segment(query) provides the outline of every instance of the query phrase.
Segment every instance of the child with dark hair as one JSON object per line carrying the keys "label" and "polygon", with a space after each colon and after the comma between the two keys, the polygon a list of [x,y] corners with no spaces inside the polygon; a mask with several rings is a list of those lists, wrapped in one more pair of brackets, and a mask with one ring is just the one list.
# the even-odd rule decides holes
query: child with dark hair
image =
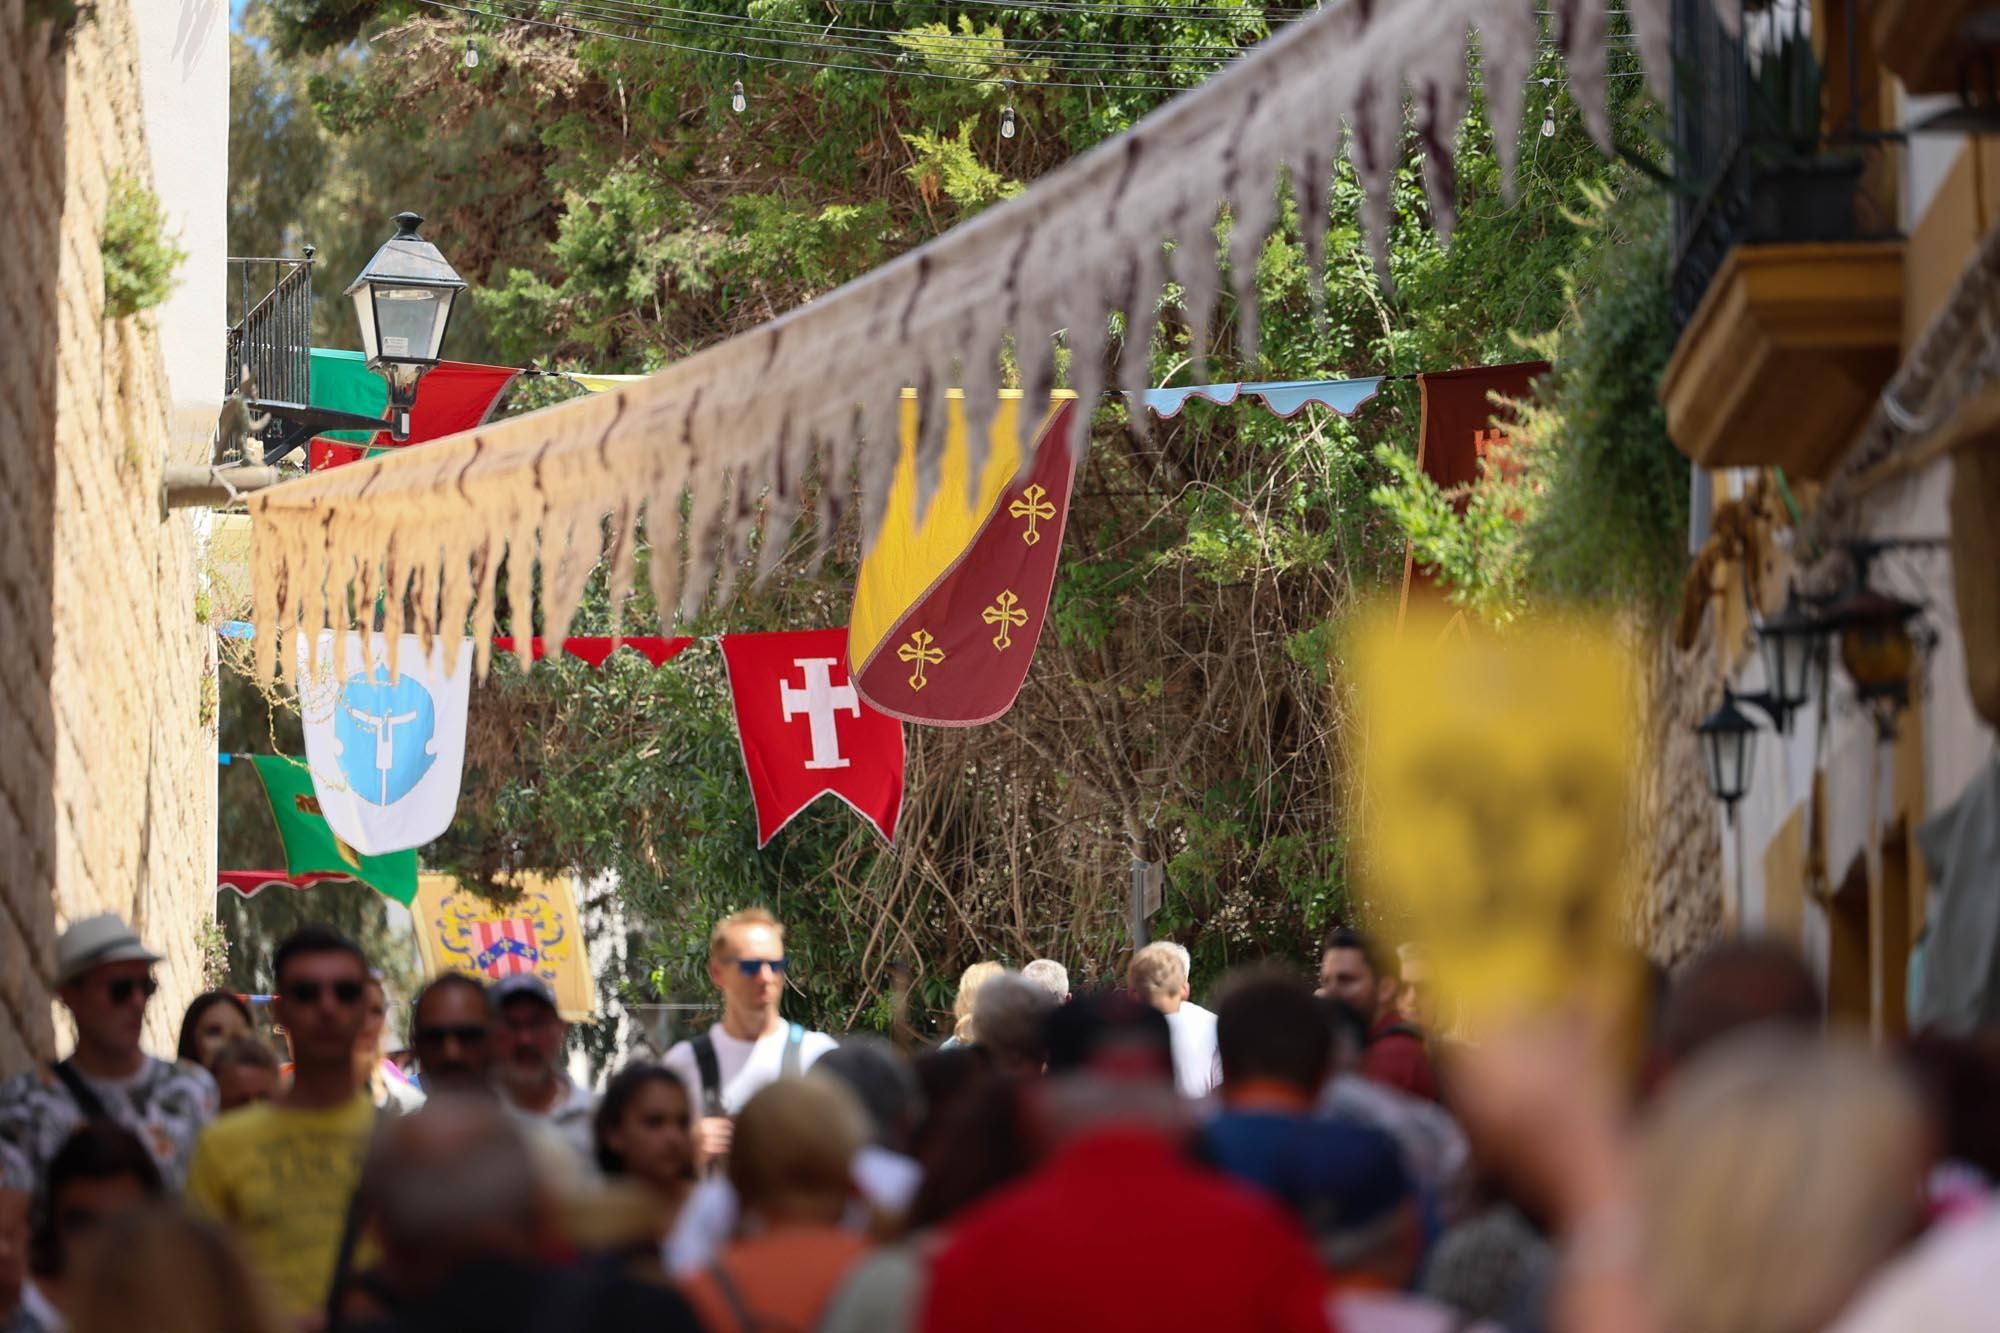
{"label": "child with dark hair", "polygon": [[71,1294],[66,1286],[78,1254],[108,1221],[164,1197],[167,1188],[152,1152],[134,1133],[108,1120],[91,1120],[75,1131],[51,1159],[30,1242],[31,1281],[22,1289],[21,1312],[28,1328],[61,1327]]}

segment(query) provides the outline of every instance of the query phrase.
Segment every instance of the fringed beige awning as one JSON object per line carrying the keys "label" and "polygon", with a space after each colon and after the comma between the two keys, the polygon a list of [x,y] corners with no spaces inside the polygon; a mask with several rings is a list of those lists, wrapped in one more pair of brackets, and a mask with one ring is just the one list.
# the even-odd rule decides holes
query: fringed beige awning
{"label": "fringed beige awning", "polygon": [[[646,513],[657,604],[691,613],[716,584],[725,597],[762,526],[761,564],[775,560],[796,517],[809,470],[833,482],[819,488],[824,542],[855,477],[871,534],[898,454],[899,391],[914,384],[924,405],[918,465],[925,504],[938,474],[945,388],[957,385],[974,412],[993,410],[1003,340],[1012,337],[1028,402],[1045,401],[1055,381],[1053,332],[1067,331],[1072,388],[1088,403],[1100,393],[1109,310],[1125,311],[1130,345],[1146,346],[1163,283],[1180,282],[1199,355],[1220,282],[1213,228],[1222,203],[1233,217],[1229,261],[1247,358],[1255,355],[1254,259],[1275,219],[1281,171],[1294,182],[1314,274],[1320,269],[1331,177],[1343,139],[1366,191],[1365,225],[1382,266],[1407,86],[1424,146],[1424,178],[1439,230],[1448,235],[1455,207],[1454,146],[1467,104],[1468,39],[1477,32],[1488,111],[1510,187],[1526,84],[1538,47],[1537,0],[1348,0],[1291,26],[1219,74],[995,209],[817,301],[624,388],[285,485],[254,497],[258,669],[268,679],[299,628],[347,628],[385,596],[389,632],[474,634],[482,674],[494,621],[494,578],[503,556],[511,556],[515,640],[527,644],[527,562],[539,559],[544,636],[563,637],[594,565],[609,549],[614,607],[632,589],[635,524]],[[1568,87],[1598,143],[1610,149],[1604,90],[1607,0],[1546,0],[1568,65]],[[1666,89],[1669,0],[1625,0],[1657,96]],[[1146,357],[1121,357],[1124,390],[1146,388]],[[1081,447],[1090,414],[1078,413],[1070,447]],[[1738,0],[1715,0],[1725,22],[1736,23]],[[983,449],[988,422],[978,420],[968,434]],[[1162,240],[1176,242],[1170,273]]]}

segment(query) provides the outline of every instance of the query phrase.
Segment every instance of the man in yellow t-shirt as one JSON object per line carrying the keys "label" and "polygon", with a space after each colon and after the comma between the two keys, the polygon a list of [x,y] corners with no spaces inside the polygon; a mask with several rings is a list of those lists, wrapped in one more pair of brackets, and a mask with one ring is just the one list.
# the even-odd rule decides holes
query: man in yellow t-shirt
{"label": "man in yellow t-shirt", "polygon": [[324,1307],[346,1218],[374,1127],[376,1110],[355,1079],[352,1053],[364,1020],[368,965],[357,944],[329,928],[308,925],[284,940],[274,956],[275,1016],[290,1036],[295,1062],[292,1085],[272,1103],[248,1106],[220,1117],[204,1131],[194,1150],[186,1192],[189,1203],[233,1231],[292,1314],[304,1314]]}

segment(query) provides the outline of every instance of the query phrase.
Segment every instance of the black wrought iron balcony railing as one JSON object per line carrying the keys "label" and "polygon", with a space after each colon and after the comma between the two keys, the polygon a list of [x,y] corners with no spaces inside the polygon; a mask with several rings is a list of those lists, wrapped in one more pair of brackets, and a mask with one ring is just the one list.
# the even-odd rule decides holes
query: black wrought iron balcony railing
{"label": "black wrought iron balcony railing", "polygon": [[[310,403],[314,247],[305,246],[301,258],[230,258],[227,297],[232,318],[226,336],[226,394],[237,393],[247,375],[254,386],[253,398]],[[266,455],[274,458],[296,446],[302,427],[272,416],[260,433]]]}
{"label": "black wrought iron balcony railing", "polygon": [[1746,14],[1740,36],[1723,29],[1711,0],[1673,0],[1675,90],[1671,121],[1675,262],[1671,281],[1675,326],[1686,326],[1734,247],[1746,244],[1889,239],[1897,234],[1894,201],[1876,187],[1890,177],[1878,159],[1896,136],[1861,123],[1856,0],[1833,0],[1820,8],[1831,30],[1816,39],[1795,20],[1808,0],[1780,0],[1760,12]]}

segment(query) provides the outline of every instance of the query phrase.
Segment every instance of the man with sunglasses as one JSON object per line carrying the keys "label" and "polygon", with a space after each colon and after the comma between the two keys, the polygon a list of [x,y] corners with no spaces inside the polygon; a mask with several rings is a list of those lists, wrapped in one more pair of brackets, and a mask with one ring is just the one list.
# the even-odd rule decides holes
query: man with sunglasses
{"label": "man with sunglasses", "polygon": [[189,1173],[188,1201],[235,1233],[291,1314],[302,1315],[323,1307],[340,1250],[349,1208],[375,1124],[376,1109],[357,1078],[353,1054],[364,1020],[369,968],[364,954],[350,939],[326,927],[309,924],[280,943],[273,960],[275,1017],[289,1035],[295,1063],[291,1085],[272,1102],[246,1107],[217,1120],[200,1138]]}
{"label": "man with sunglasses", "polygon": [[160,960],[119,917],[107,914],[76,921],[58,938],[56,952],[57,994],[74,1019],[78,1040],[72,1054],[52,1067],[30,1069],[0,1085],[0,1139],[11,1143],[26,1159],[38,1184],[45,1180],[49,1163],[75,1130],[89,1120],[108,1119],[134,1133],[152,1154],[168,1187],[178,1189],[186,1177],[196,1138],[218,1109],[218,1091],[208,1072],[147,1055],[140,1046],[147,1004],[158,988],[151,969]]}
{"label": "man with sunglasses", "polygon": [[675,1045],[662,1062],[681,1079],[700,1111],[694,1138],[697,1162],[704,1165],[728,1154],[733,1116],[750,1097],[778,1078],[798,1075],[837,1044],[831,1037],[785,1021],[780,1011],[788,970],[782,923],[764,909],[747,909],[718,921],[711,935],[709,977],[723,996],[723,1019],[704,1034]]}
{"label": "man with sunglasses", "polygon": [[583,1164],[594,1162],[593,1122],[596,1100],[591,1088],[574,1082],[562,1064],[568,1030],[548,984],[536,974],[528,972],[506,976],[489,987],[497,1042],[494,1076],[503,1109],[518,1120],[541,1124],[562,1138]]}

